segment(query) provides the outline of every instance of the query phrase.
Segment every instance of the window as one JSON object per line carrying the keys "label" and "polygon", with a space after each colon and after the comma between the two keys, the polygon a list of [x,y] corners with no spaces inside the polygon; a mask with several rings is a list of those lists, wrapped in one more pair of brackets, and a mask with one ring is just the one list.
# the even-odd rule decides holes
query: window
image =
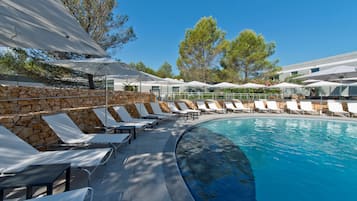
{"label": "window", "polygon": [[298,75],[298,71],[294,71],[292,72],[291,73],[292,77],[294,75]]}
{"label": "window", "polygon": [[179,91],[179,87],[172,87],[172,92],[174,93],[178,93]]}
{"label": "window", "polygon": [[152,92],[159,92],[160,90],[160,86],[152,86]]}
{"label": "window", "polygon": [[311,71],[312,72],[310,73],[319,72],[320,69],[318,68],[312,68]]}

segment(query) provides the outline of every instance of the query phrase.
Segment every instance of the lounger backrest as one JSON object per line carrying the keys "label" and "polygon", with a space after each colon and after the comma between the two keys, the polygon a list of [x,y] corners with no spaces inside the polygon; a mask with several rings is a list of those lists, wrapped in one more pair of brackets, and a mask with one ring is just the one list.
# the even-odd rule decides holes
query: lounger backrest
{"label": "lounger backrest", "polygon": [[226,108],[231,109],[236,109],[233,104],[232,102],[224,102],[224,103],[226,107]]}
{"label": "lounger backrest", "polygon": [[329,111],[334,112],[342,112],[344,111],[341,103],[337,102],[328,102],[328,107]]}
{"label": "lounger backrest", "polygon": [[94,111],[96,115],[104,126],[112,126],[118,124],[118,123],[106,108],[96,108],[92,110]]}
{"label": "lounger backrest", "polygon": [[68,143],[72,140],[81,138],[85,135],[84,134],[81,130],[72,120],[66,113],[57,113],[59,114],[48,115],[42,116],[42,118],[54,132],[63,142]]}
{"label": "lounger backrest", "polygon": [[244,105],[240,102],[236,102],[234,103],[237,109],[245,109]]}
{"label": "lounger backrest", "polygon": [[121,120],[125,122],[131,122],[133,119],[131,115],[130,115],[124,106],[116,106],[112,108],[114,109],[114,111],[118,114]]}
{"label": "lounger backrest", "polygon": [[218,108],[215,102],[213,102],[211,101],[207,103],[210,109],[218,109]]}
{"label": "lounger backrest", "polygon": [[198,101],[196,102],[199,109],[208,109],[206,106],[205,102],[201,101]]}
{"label": "lounger backrest", "polygon": [[155,102],[150,102],[150,105],[152,109],[154,114],[162,114],[163,113],[160,107],[159,103]]}
{"label": "lounger backrest", "polygon": [[255,107],[259,109],[266,109],[265,105],[264,105],[263,101],[254,101]]}
{"label": "lounger backrest", "polygon": [[298,106],[296,101],[287,101],[286,104],[288,109],[291,110],[298,110]]}
{"label": "lounger backrest", "polygon": [[24,157],[24,155],[28,155],[37,154],[38,152],[37,150],[9,130],[3,126],[0,126],[0,161],[3,161],[3,158],[7,157],[9,157],[5,155],[11,155],[15,156]]}
{"label": "lounger backrest", "polygon": [[189,109],[186,104],[187,103],[182,102],[178,102],[178,104],[181,110],[188,110]]}
{"label": "lounger backrest", "polygon": [[174,102],[168,102],[168,106],[171,111],[174,112],[179,112],[180,111],[176,106]]}
{"label": "lounger backrest", "polygon": [[145,105],[142,103],[135,103],[136,108],[138,112],[140,115],[141,116],[148,116],[149,114],[147,110],[146,109]]}
{"label": "lounger backrest", "polygon": [[277,107],[277,102],[275,101],[267,101],[267,107],[270,109],[275,110],[279,110],[278,105]]}
{"label": "lounger backrest", "polygon": [[301,109],[307,111],[313,111],[312,104],[310,101],[301,101],[300,104]]}
{"label": "lounger backrest", "polygon": [[348,111],[353,113],[357,113],[357,103],[347,103]]}

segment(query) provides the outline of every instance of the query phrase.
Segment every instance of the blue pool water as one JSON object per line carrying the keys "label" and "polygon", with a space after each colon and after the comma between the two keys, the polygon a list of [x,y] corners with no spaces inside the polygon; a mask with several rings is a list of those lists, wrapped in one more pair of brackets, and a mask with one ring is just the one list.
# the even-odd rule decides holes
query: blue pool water
{"label": "blue pool water", "polygon": [[216,120],[203,123],[187,131],[178,144],[176,152],[179,166],[186,182],[196,200],[225,201],[247,200],[270,201],[315,201],[319,200],[330,201],[357,201],[357,123],[353,122],[298,118],[294,119],[272,118],[235,118],[237,119]]}

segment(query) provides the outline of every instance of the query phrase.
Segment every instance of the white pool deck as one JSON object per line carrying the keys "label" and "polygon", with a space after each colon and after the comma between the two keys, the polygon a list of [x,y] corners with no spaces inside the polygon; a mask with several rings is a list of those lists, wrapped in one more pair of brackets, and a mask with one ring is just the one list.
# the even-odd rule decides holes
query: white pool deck
{"label": "white pool deck", "polygon": [[[206,114],[202,115],[196,120],[186,120],[181,119],[174,121],[161,122],[157,127],[140,133],[137,137],[131,144],[127,144],[121,147],[118,152],[116,158],[112,158],[105,166],[99,167],[92,176],[91,186],[94,190],[94,201],[190,201],[194,201],[180,174],[177,166],[174,152],[178,138],[187,128],[198,123],[218,118],[246,117],[250,116],[261,117],[265,116],[284,117],[320,118],[327,119],[335,119],[357,121],[357,118],[339,117],[308,115],[277,114],[257,113],[229,113],[227,114]],[[71,188],[74,189],[87,186],[85,175],[79,172],[73,171],[72,178]],[[64,189],[62,185],[58,189]]]}

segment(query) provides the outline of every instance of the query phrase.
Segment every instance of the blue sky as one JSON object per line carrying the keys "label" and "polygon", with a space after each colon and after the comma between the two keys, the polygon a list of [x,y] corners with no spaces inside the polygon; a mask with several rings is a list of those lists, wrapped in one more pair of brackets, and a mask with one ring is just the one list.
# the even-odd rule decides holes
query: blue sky
{"label": "blue sky", "polygon": [[269,0],[175,0],[153,0],[149,1],[139,0],[118,0],[118,12],[130,16],[127,25],[133,26],[138,39],[127,44],[113,55],[116,58],[128,63],[141,61],[148,66],[156,70],[167,60],[173,67],[174,73],[179,74],[176,65],[179,43],[184,39],[185,31],[193,27],[202,16],[213,16],[217,21],[218,27],[226,32],[226,38],[230,40],[238,36],[243,29],[251,29],[265,37],[266,41],[272,41],[276,43],[276,52],[271,59],[279,59],[279,66],[291,64],[349,52],[357,50],[357,1],[351,0]]}

